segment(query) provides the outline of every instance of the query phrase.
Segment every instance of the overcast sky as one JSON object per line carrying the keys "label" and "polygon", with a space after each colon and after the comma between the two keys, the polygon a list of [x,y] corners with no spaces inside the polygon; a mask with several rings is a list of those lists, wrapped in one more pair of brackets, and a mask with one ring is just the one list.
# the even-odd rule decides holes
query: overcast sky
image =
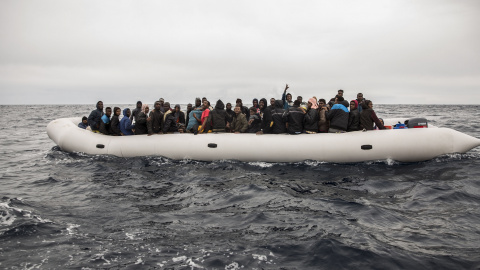
{"label": "overcast sky", "polygon": [[150,104],[162,97],[173,103],[191,103],[196,98],[205,96],[211,101],[234,102],[237,96],[249,104],[253,98],[280,98],[286,82],[290,85],[290,91],[294,96],[332,98],[338,89],[344,89],[346,98],[353,99],[358,91],[378,104],[480,104],[480,1],[474,0],[330,1],[244,1],[205,1],[115,0],[71,1],[67,0],[47,1],[0,0],[0,104],[93,104],[100,99],[106,104],[134,104],[138,99]]}

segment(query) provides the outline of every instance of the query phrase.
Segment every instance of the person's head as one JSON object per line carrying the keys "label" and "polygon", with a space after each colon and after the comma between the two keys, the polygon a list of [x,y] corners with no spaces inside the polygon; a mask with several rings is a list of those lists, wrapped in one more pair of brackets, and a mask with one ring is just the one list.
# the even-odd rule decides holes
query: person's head
{"label": "person's head", "polygon": [[357,109],[358,105],[358,101],[354,100],[350,101],[350,110],[352,110]]}
{"label": "person's head", "polygon": [[318,103],[319,107],[323,107],[326,106],[326,100],[322,98],[323,99],[319,99]]}
{"label": "person's head", "polygon": [[337,91],[337,95],[340,96],[342,96],[343,98],[344,90],[340,89]]}
{"label": "person's head", "polygon": [[318,107],[317,102],[315,97],[313,97],[309,99],[307,104],[307,108],[309,109],[313,108],[314,109],[318,109]]}
{"label": "person's head", "polygon": [[297,100],[301,101],[299,102],[302,103],[303,99],[303,97],[301,96],[297,96]]}
{"label": "person's head", "polygon": [[119,116],[121,112],[121,109],[118,107],[114,107],[114,114],[115,116]]}
{"label": "person's head", "polygon": [[165,99],[161,98],[159,100],[161,106],[165,105],[164,104],[164,100]]}
{"label": "person's head", "polygon": [[209,102],[207,100],[203,100],[203,102],[202,109],[206,109],[209,108]]}
{"label": "person's head", "polygon": [[259,108],[263,111],[267,106],[267,100],[264,98],[262,98],[259,102]]}
{"label": "person's head", "polygon": [[286,96],[286,100],[289,102],[293,101],[292,100],[292,95],[289,93],[287,93]]}
{"label": "person's head", "polygon": [[176,104],[174,108],[175,110],[175,112],[180,112],[181,108],[179,104]]}
{"label": "person's head", "polygon": [[83,116],[82,119],[82,123],[86,125],[88,122],[88,118],[85,116]]}
{"label": "person's head", "polygon": [[259,103],[258,104],[258,99],[256,98],[254,98],[252,102],[253,106],[254,107],[258,107]]}
{"label": "person's head", "polygon": [[299,107],[301,103],[299,100],[295,100],[294,102],[294,106],[295,106]]}
{"label": "person's head", "polygon": [[238,98],[237,97],[236,104],[240,104],[242,107],[243,105],[242,99]]}
{"label": "person's head", "polygon": [[200,107],[202,105],[202,101],[198,96],[195,100],[195,107]]}
{"label": "person's head", "polygon": [[98,101],[96,105],[96,108],[101,111],[103,111],[103,102],[102,101]]}
{"label": "person's head", "polygon": [[163,105],[164,110],[166,113],[169,109],[170,111],[170,103],[169,102],[165,102]]}
{"label": "person's head", "polygon": [[204,100],[205,101],[208,99],[205,97],[202,98],[202,104]]}
{"label": "person's head", "polygon": [[242,105],[239,103],[237,103],[234,109],[235,114],[237,114],[237,115],[241,113],[241,109]]}
{"label": "person's head", "polygon": [[253,115],[257,113],[257,109],[254,107],[252,107],[248,110],[250,111],[250,115]]}
{"label": "person's head", "polygon": [[363,93],[358,93],[357,96],[357,101],[363,101],[364,97],[363,99]]}
{"label": "person's head", "polygon": [[187,111],[191,111],[193,108],[193,106],[190,102],[187,106]]}
{"label": "person's head", "polygon": [[112,111],[111,107],[107,107],[106,110],[105,114],[110,118],[112,113]]}
{"label": "person's head", "polygon": [[161,105],[160,101],[156,101],[154,104],[154,109],[157,111],[161,110],[162,104]]}
{"label": "person's head", "polygon": [[141,109],[143,113],[148,114],[149,110],[149,108],[148,104],[143,104],[142,107],[142,109]]}
{"label": "person's head", "polygon": [[275,105],[275,98],[271,98],[270,101],[270,105],[273,106]]}
{"label": "person's head", "polygon": [[125,108],[123,111],[123,115],[126,117],[130,117],[131,113],[130,109],[129,108]]}
{"label": "person's head", "polygon": [[137,101],[136,106],[136,108],[141,109],[142,107],[142,102],[141,101]]}
{"label": "person's head", "polygon": [[335,100],[336,100],[335,103],[337,104],[341,104],[344,100],[345,99],[341,96],[337,96]]}
{"label": "person's head", "polygon": [[373,107],[373,102],[370,100],[365,100],[362,104],[362,108],[365,109],[370,109],[368,108],[372,109]]}
{"label": "person's head", "polygon": [[369,99],[366,103],[369,108],[372,109],[373,107],[373,102],[370,100]]}
{"label": "person's head", "polygon": [[229,111],[233,108],[232,107],[231,103],[227,103],[226,106],[226,110]]}

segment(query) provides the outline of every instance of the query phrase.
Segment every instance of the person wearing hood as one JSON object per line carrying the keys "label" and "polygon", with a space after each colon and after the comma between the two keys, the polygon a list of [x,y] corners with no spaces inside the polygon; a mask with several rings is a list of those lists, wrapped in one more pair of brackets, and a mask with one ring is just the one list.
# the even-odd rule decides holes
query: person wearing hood
{"label": "person wearing hood", "polygon": [[141,101],[137,101],[136,106],[136,108],[131,111],[130,121],[133,123],[134,121],[136,124],[138,114],[142,111],[142,103]]}
{"label": "person wearing hood", "polygon": [[287,122],[287,129],[289,134],[301,134],[303,130],[303,125],[305,114],[306,113],[303,108],[300,107],[301,102],[299,100],[295,100],[294,105],[289,108],[286,112]]}
{"label": "person wearing hood", "polygon": [[242,113],[245,114],[246,118],[248,119],[250,115],[249,110],[246,106],[243,105],[242,99],[238,98],[237,97],[236,104],[240,104]]}
{"label": "person wearing hood", "polygon": [[251,107],[254,107],[256,109],[256,113],[259,113],[259,102],[257,98],[254,98],[252,101],[253,106]]}
{"label": "person wearing hood", "polygon": [[347,131],[349,132],[353,131],[357,131],[359,130],[360,120],[360,113],[358,109],[358,101],[356,100],[351,100],[350,103],[350,109],[348,126]]}
{"label": "person wearing hood", "polygon": [[252,106],[250,109],[250,116],[248,122],[248,127],[247,132],[250,133],[256,133],[260,131],[261,131],[262,127],[261,128],[262,123],[260,115],[257,113],[256,112],[257,110],[258,109]]}
{"label": "person wearing hood", "polygon": [[373,109],[373,102],[370,100],[365,100],[365,101],[362,105],[363,109],[361,113],[360,114],[360,129],[371,130],[375,129],[373,124],[375,123],[377,127],[381,130],[382,130],[386,129],[382,122],[380,121],[375,112]]}
{"label": "person wearing hood", "polygon": [[248,126],[248,125],[245,114],[242,113],[242,106],[239,102],[234,109],[235,115],[230,126],[231,130],[231,132],[238,133],[243,133],[247,130]]}
{"label": "person wearing hood", "polygon": [[99,133],[99,130],[101,118],[103,115],[103,103],[102,101],[98,101],[96,105],[96,110],[94,110],[92,111],[87,119],[88,124],[93,132]]}
{"label": "person wearing hood", "polygon": [[79,128],[86,129],[88,126],[88,118],[85,116],[82,117],[82,123],[81,121],[78,125]]}
{"label": "person wearing hood", "polygon": [[104,134],[105,135],[109,135],[110,128],[111,122],[110,118],[111,118],[112,111],[111,107],[107,107],[105,111],[105,113],[101,118],[100,128],[99,129],[100,133]]}
{"label": "person wearing hood", "polygon": [[148,134],[147,120],[148,116],[147,116],[149,112],[149,108],[148,104],[142,104],[142,106],[141,110],[137,115],[135,126],[135,135],[139,135]]}
{"label": "person wearing hood", "polygon": [[348,128],[349,112],[347,108],[342,104],[344,100],[342,96],[337,96],[335,103],[330,110],[326,115],[327,120],[330,121],[330,127],[328,132],[331,133],[341,133],[346,132],[347,128]]}
{"label": "person wearing hood", "polygon": [[159,101],[156,101],[154,105],[154,109],[149,113],[149,117],[147,119],[148,136],[150,136],[154,134],[157,134],[162,133],[163,122],[163,118],[164,114],[161,110],[161,105]]}
{"label": "person wearing hood", "polygon": [[123,134],[120,129],[120,122],[119,118],[121,111],[122,110],[118,107],[114,107],[113,114],[113,115],[110,122],[110,127],[109,134],[113,136],[123,136]]}
{"label": "person wearing hood", "polygon": [[307,109],[304,120],[304,128],[306,133],[311,134],[317,133],[319,129],[318,127],[319,119],[320,121],[320,116],[318,111],[318,107],[316,99],[312,97],[308,100],[307,105]]}
{"label": "person wearing hood", "polygon": [[275,103],[275,109],[271,111],[272,115],[272,122],[270,123],[271,133],[276,134],[286,133],[287,132],[286,123],[286,110],[282,108],[284,108],[283,101],[281,100],[276,100]]}
{"label": "person wearing hood", "polygon": [[225,110],[227,114],[228,118],[228,122],[231,123],[231,121],[232,121],[235,114],[233,110],[232,109],[232,105],[231,103],[227,103],[226,106],[226,110]]}
{"label": "person wearing hood", "polygon": [[214,132],[225,132],[227,123],[229,120],[229,115],[226,113],[224,103],[220,100],[219,99],[216,103],[215,107],[209,114],[206,124],[211,126],[208,128],[211,129],[213,133]]}
{"label": "person wearing hood", "polygon": [[120,122],[120,129],[123,134],[123,135],[127,136],[134,135],[134,133],[135,125],[133,124],[132,123],[130,119],[131,114],[131,110],[129,108],[125,108],[123,111],[123,117]]}
{"label": "person wearing hood", "polygon": [[283,94],[282,96],[283,106],[283,107],[286,111],[289,107],[293,106],[292,96],[291,94],[286,92],[289,87],[287,83]]}
{"label": "person wearing hood", "polygon": [[176,121],[174,112],[171,110],[169,102],[165,102],[164,105],[164,112],[165,110],[164,118],[163,133],[165,134],[169,132],[178,132],[178,129]]}

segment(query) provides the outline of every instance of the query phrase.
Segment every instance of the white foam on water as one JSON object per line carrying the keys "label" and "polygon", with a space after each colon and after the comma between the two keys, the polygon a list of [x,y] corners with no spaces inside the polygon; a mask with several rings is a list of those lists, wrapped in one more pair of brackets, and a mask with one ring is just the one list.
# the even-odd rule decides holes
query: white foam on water
{"label": "white foam on water", "polygon": [[269,168],[273,166],[274,164],[275,163],[259,162],[249,162],[248,164],[250,165],[259,167],[264,168]]}
{"label": "white foam on water", "polygon": [[68,235],[74,235],[74,230],[79,227],[81,226],[76,224],[69,224],[71,223],[67,224],[68,227],[66,228]]}
{"label": "white foam on water", "polygon": [[253,258],[258,260],[261,261],[265,261],[265,262],[267,261],[267,257],[266,255],[252,254]]}
{"label": "white foam on water", "polygon": [[232,263],[226,266],[225,265],[225,270],[237,270],[241,268],[243,268],[243,266],[241,266],[236,262],[232,262]]}
{"label": "white foam on water", "polygon": [[172,258],[172,261],[175,262],[179,262],[187,260],[187,257],[185,256],[179,256],[181,257]]}

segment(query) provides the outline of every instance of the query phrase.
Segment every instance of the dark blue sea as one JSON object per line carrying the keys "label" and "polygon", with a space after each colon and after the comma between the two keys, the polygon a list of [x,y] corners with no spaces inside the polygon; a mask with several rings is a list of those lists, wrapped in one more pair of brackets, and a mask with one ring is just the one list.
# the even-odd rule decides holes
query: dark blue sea
{"label": "dark blue sea", "polygon": [[[56,118],[88,115],[95,105],[24,105],[20,106],[0,106],[0,146],[0,269],[315,269],[480,269],[480,148],[475,149],[465,154],[453,154],[418,163],[401,163],[390,160],[349,164],[338,164],[307,161],[299,163],[247,163],[235,161],[204,162],[188,160],[171,160],[161,157],[123,158],[62,152],[46,135],[46,125]],[[378,117],[426,117],[433,125],[452,128],[480,138],[480,105],[376,105]],[[285,154],[317,150],[315,145],[302,150],[293,145],[285,145]],[[259,152],[269,152],[264,147]]]}

